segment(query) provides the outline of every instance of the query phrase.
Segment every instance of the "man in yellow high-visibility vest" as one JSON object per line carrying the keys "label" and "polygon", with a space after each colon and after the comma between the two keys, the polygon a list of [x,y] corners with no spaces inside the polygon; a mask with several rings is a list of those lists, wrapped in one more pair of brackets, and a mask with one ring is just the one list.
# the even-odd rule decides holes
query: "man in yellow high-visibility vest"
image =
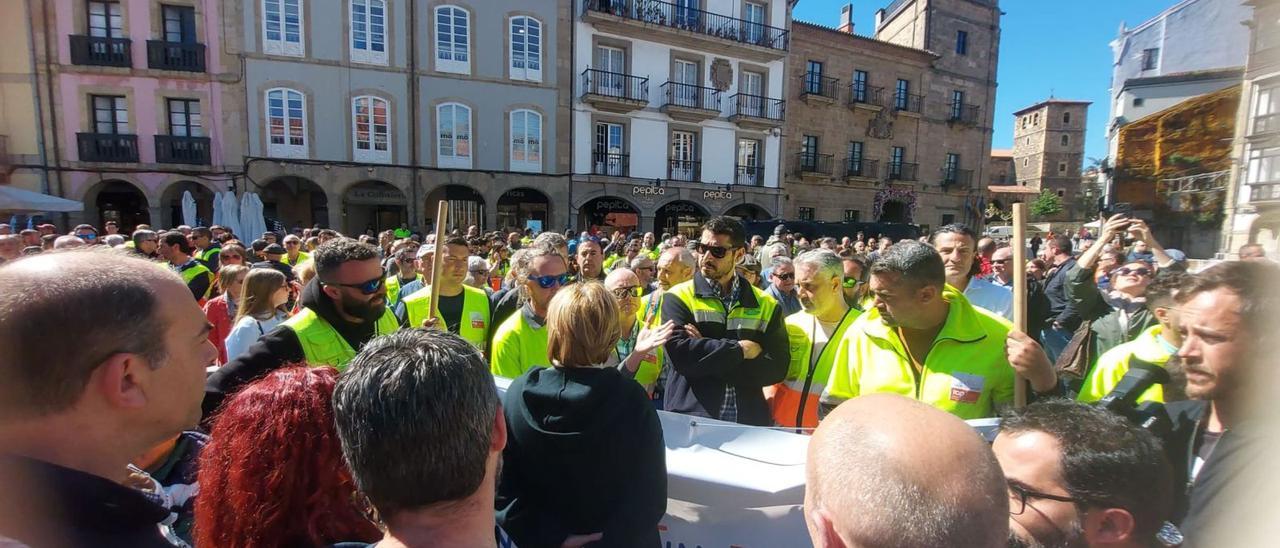
{"label": "man in yellow high-visibility vest", "polygon": [[532,367],[550,367],[547,346],[547,331],[545,320],[551,299],[568,281],[567,265],[562,255],[552,247],[540,244],[535,244],[524,249],[512,266],[515,276],[516,289],[520,292],[521,308],[504,321],[496,330],[493,337],[490,364],[491,372],[496,376],[516,378]]}
{"label": "man in yellow high-visibility vest", "polygon": [[204,407],[206,417],[217,409],[223,399],[230,396],[248,382],[286,364],[305,364],[311,366],[332,366],[343,369],[361,347],[374,337],[396,331],[400,326],[386,304],[385,278],[376,247],[348,238],[338,238],[321,245],[312,256],[316,269],[316,277],[304,287],[301,298],[302,310],[257,340],[246,353],[215,371],[206,384]]}
{"label": "man in yellow high-visibility vest", "polygon": [[438,275],[439,291],[439,302],[436,315],[431,317],[430,285],[404,298],[394,307],[403,327],[435,327],[457,334],[483,351],[492,326],[490,304],[487,293],[482,289],[463,285],[467,273],[467,262],[469,250],[466,239],[458,235],[444,240],[444,253],[441,259],[441,270]]}

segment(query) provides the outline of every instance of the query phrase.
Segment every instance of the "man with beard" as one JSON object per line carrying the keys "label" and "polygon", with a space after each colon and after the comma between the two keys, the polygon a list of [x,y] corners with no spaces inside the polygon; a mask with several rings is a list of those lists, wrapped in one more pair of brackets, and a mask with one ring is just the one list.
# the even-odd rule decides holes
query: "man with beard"
{"label": "man with beard", "polygon": [[692,280],[673,287],[661,301],[662,322],[675,321],[676,329],[664,347],[673,369],[666,380],[664,406],[666,410],[752,425],[772,425],[773,420],[761,388],[784,380],[790,362],[789,345],[782,312],[776,301],[738,275],[735,268],[746,253],[746,235],[742,223],[731,217],[717,216],[703,224],[700,240],[693,247],[699,255],[699,269]]}
{"label": "man with beard", "polygon": [[302,310],[263,336],[243,355],[215,371],[207,381],[204,408],[206,419],[228,397],[250,381],[285,364],[304,363],[310,366],[335,366],[341,371],[364,344],[374,337],[396,331],[400,325],[386,305],[385,273],[380,264],[377,248],[352,239],[338,238],[320,246],[312,256],[317,276],[303,288],[301,300]]}
{"label": "man with beard", "polygon": [[1167,545],[1158,536],[1171,512],[1171,469],[1164,457],[1158,439],[1151,433],[1104,409],[1065,400],[1048,400],[1014,412],[1004,418],[992,447],[1006,478],[1009,490],[1010,546],[1054,548],[1100,547],[1135,548]]}

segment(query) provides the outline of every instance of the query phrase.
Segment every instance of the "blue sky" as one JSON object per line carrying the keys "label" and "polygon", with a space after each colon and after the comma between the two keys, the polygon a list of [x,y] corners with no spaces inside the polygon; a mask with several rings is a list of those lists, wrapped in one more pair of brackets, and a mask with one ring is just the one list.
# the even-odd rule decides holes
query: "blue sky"
{"label": "blue sky", "polygon": [[[1105,129],[1109,112],[1108,89],[1110,85],[1111,55],[1108,44],[1116,36],[1121,20],[1132,28],[1174,4],[1178,0],[1001,0],[1001,7],[1005,14],[1001,17],[1002,36],[997,80],[998,86],[995,110],[993,148],[1011,148],[1014,111],[1053,96],[1064,99],[1091,101],[1086,142],[1086,157],[1103,157],[1106,152]],[[794,12],[794,18],[830,26],[838,26],[840,8],[847,2],[843,0],[800,0]],[[888,4],[890,0],[855,1],[853,2],[855,28],[858,34],[871,34],[874,26],[874,11]]]}

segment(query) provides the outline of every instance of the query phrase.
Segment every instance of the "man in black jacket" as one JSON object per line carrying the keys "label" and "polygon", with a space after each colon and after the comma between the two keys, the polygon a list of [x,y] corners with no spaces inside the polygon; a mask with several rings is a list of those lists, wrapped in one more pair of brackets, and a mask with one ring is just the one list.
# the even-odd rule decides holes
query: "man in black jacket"
{"label": "man in black jacket", "polygon": [[1180,476],[1186,514],[1180,526],[1189,541],[1183,546],[1209,546],[1225,532],[1226,527],[1251,521],[1239,512],[1251,509],[1242,505],[1242,489],[1250,489],[1271,468],[1259,466],[1269,462],[1259,426],[1263,421],[1259,409],[1249,407],[1250,390],[1259,385],[1259,374],[1270,373],[1264,366],[1273,346],[1266,339],[1275,335],[1280,306],[1277,302],[1276,287],[1280,287],[1280,270],[1267,263],[1229,262],[1216,265],[1194,277],[1178,298],[1181,303],[1183,342],[1178,352],[1186,377],[1186,395],[1194,401],[1172,403],[1168,409],[1174,422],[1174,430],[1165,447]]}
{"label": "man in black jacket", "polygon": [[1044,294],[1049,303],[1049,317],[1041,327],[1041,341],[1051,361],[1055,361],[1070,341],[1075,330],[1082,322],[1067,292],[1068,273],[1075,265],[1075,260],[1072,255],[1072,244],[1069,237],[1060,235],[1049,240],[1047,244],[1053,265],[1050,275],[1045,279]]}
{"label": "man in black jacket", "polygon": [[704,224],[700,240],[693,245],[699,268],[693,280],[676,285],[664,297],[661,310],[662,322],[674,321],[677,328],[664,347],[673,369],[667,377],[664,393],[666,410],[752,425],[772,425],[772,419],[761,388],[783,381],[791,358],[782,309],[773,299],[736,274],[736,266],[745,254],[745,230],[739,221],[730,217],[714,217]]}

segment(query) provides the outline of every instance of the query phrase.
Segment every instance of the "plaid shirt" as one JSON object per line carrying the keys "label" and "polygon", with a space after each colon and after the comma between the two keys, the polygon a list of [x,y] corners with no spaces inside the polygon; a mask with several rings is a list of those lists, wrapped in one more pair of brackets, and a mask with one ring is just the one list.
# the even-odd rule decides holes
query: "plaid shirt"
{"label": "plaid shirt", "polygon": [[[720,409],[719,420],[731,422],[738,422],[736,388],[731,385],[726,385],[724,399]],[[740,281],[741,277],[734,274],[728,295],[724,294],[720,284],[712,283],[716,297],[722,302],[726,311],[732,310],[734,304],[738,302],[741,292]]]}

